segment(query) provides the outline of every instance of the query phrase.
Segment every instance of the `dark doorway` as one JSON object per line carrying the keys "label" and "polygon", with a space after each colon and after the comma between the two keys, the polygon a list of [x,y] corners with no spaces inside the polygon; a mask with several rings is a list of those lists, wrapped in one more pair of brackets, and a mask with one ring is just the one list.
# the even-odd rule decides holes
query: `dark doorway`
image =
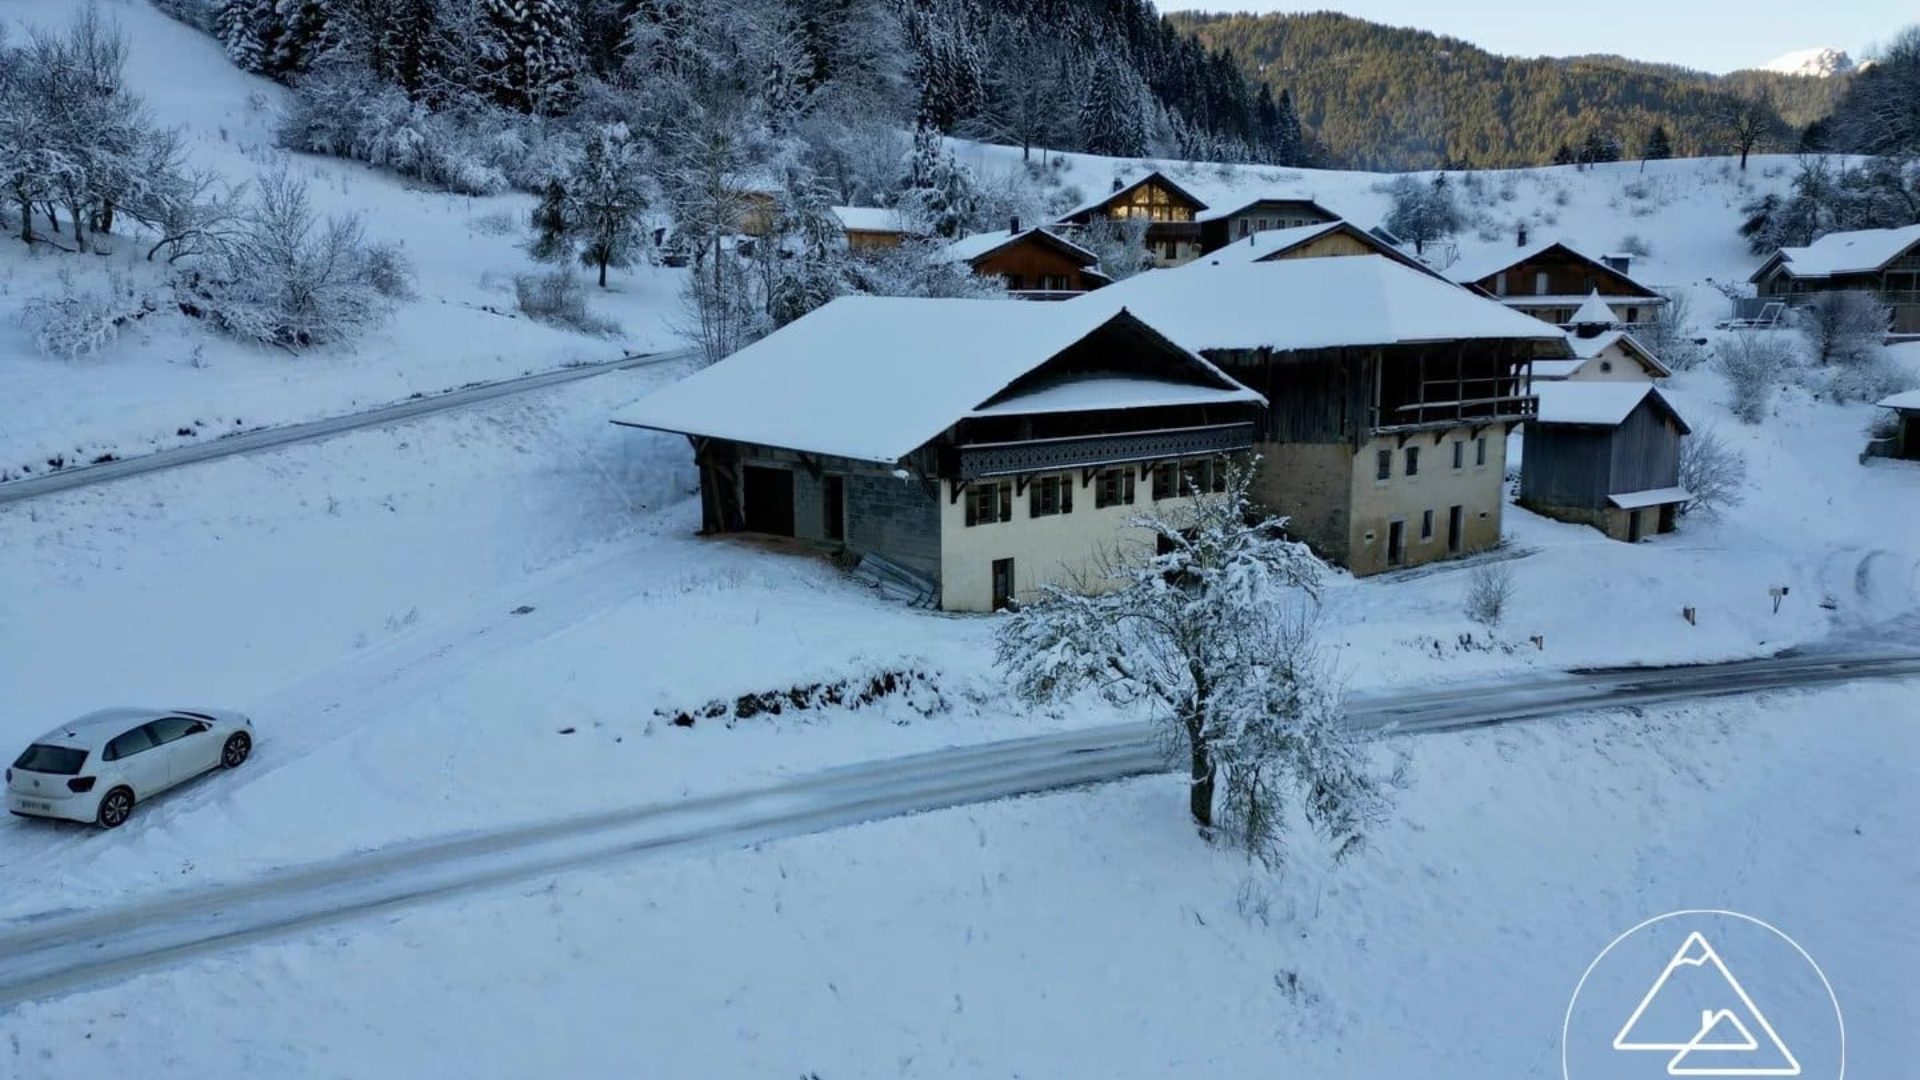
{"label": "dark doorway", "polygon": [[793,476],[791,470],[746,465],[742,470],[744,528],[749,531],[785,536],[794,536],[794,499]]}
{"label": "dark doorway", "polygon": [[1449,508],[1448,518],[1447,549],[1450,554],[1458,554],[1462,551],[1464,540],[1464,508],[1460,505],[1455,505]]}
{"label": "dark doorway", "polygon": [[1013,599],[1014,587],[1014,559],[995,559],[992,564],[992,609],[996,611],[1001,610],[1009,606]]}
{"label": "dark doorway", "polygon": [[1664,504],[1659,510],[1658,532],[1663,533],[1671,533],[1676,527],[1678,504]]}
{"label": "dark doorway", "polygon": [[1638,510],[1630,511],[1628,525],[1628,542],[1638,542],[1642,539],[1643,533],[1641,512]]}
{"label": "dark doorway", "polygon": [[844,477],[837,475],[827,475],[822,479],[824,532],[826,539],[837,542],[845,540],[845,494]]}
{"label": "dark doorway", "polygon": [[1389,524],[1387,546],[1387,563],[1392,566],[1398,566],[1404,564],[1405,554],[1405,521],[1394,521]]}

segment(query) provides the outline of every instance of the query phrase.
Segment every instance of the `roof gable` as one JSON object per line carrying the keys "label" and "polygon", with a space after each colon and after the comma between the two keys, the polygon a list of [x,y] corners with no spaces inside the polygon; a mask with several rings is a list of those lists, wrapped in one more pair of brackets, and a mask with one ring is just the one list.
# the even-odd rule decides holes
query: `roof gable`
{"label": "roof gable", "polygon": [[1196,215],[1196,221],[1205,222],[1229,218],[1252,211],[1261,206],[1286,204],[1303,205],[1311,208],[1330,220],[1340,217],[1309,196],[1265,193],[1224,206],[1214,207]]}
{"label": "roof gable", "polygon": [[1524,263],[1557,254],[1584,265],[1596,273],[1613,279],[1649,298],[1659,297],[1656,291],[1625,274],[1559,240],[1547,240],[1526,248],[1512,249],[1497,249],[1462,258],[1446,270],[1446,276],[1456,282],[1490,288],[1487,283],[1501,273]]}
{"label": "roof gable", "polygon": [[1032,243],[1051,248],[1074,260],[1083,268],[1098,264],[1098,254],[1042,228],[1032,227],[1016,233],[1002,230],[970,234],[952,241],[935,252],[935,261],[949,262],[962,261],[975,265],[992,255],[1019,244]]}
{"label": "roof gable", "polygon": [[1398,250],[1378,236],[1343,219],[1285,229],[1263,230],[1234,241],[1178,268],[1184,270],[1199,266],[1213,266],[1278,260],[1287,254],[1334,232],[1352,238],[1372,252],[1442,281],[1449,280],[1438,271]]}
{"label": "roof gable", "polygon": [[1613,330],[1591,337],[1569,336],[1569,343],[1574,355],[1583,362],[1568,369],[1569,373],[1584,365],[1585,361],[1597,358],[1610,347],[1618,345],[1623,352],[1635,360],[1650,374],[1656,377],[1668,377],[1673,372],[1642,343],[1632,334],[1623,330]]}
{"label": "roof gable", "polygon": [[1683,434],[1690,434],[1690,428],[1665,396],[1651,383],[1629,382],[1569,381],[1538,384],[1533,388],[1539,400],[1537,416],[1530,422],[1548,426],[1560,425],[1618,427],[1640,408],[1652,408],[1671,418]]}
{"label": "roof gable", "polygon": [[1167,192],[1169,196],[1178,198],[1196,212],[1205,209],[1208,204],[1158,170],[1152,170],[1144,175],[1105,194],[1088,200],[1059,216],[1058,221],[1067,222],[1105,207],[1131,194],[1139,188],[1150,183],[1156,184]]}

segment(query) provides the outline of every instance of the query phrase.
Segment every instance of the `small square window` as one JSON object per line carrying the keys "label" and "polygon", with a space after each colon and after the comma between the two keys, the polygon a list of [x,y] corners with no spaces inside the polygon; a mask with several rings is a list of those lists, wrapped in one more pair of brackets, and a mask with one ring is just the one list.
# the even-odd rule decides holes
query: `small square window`
{"label": "small square window", "polygon": [[1096,508],[1103,508],[1119,505],[1131,505],[1134,501],[1134,474],[1131,468],[1108,469],[1100,473],[1096,481]]}
{"label": "small square window", "polygon": [[1008,521],[1012,518],[1012,485],[1008,482],[976,484],[970,488],[966,497],[966,525],[971,526]]}
{"label": "small square window", "polygon": [[1177,467],[1171,464],[1161,464],[1154,467],[1152,478],[1152,499],[1161,500],[1175,497],[1180,493]]}
{"label": "small square window", "polygon": [[1405,456],[1404,475],[1411,477],[1418,475],[1419,465],[1419,446],[1410,446],[1405,449]]}
{"label": "small square window", "polygon": [[1382,480],[1391,479],[1392,451],[1383,449],[1377,452],[1376,465],[1376,480]]}

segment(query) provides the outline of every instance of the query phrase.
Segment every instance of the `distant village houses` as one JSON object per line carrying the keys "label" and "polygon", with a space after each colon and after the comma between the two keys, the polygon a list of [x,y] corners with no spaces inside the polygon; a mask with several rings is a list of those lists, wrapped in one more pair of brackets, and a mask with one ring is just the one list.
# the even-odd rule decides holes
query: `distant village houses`
{"label": "distant village houses", "polygon": [[1254,233],[1333,221],[1339,216],[1309,198],[1273,193],[1248,198],[1243,194],[1229,197],[1219,206],[1210,206],[1204,198],[1156,170],[1126,184],[1116,178],[1110,192],[1087,201],[1061,215],[1057,222],[1067,233],[1103,222],[1144,222],[1144,241],[1150,255],[1159,267],[1179,266]]}
{"label": "distant village houses", "polygon": [[1778,302],[1793,305],[1821,292],[1852,290],[1871,291],[1892,308],[1891,333],[1906,335],[1920,334],[1920,223],[1901,228],[1860,230],[1831,233],[1806,246],[1780,248],[1748,278],[1757,288],[1756,304]]}
{"label": "distant village houses", "polygon": [[1011,220],[1009,229],[971,234],[952,241],[935,253],[936,260],[966,263],[977,276],[1001,279],[1010,295],[1021,299],[1057,300],[1070,298],[1111,283],[1109,278],[1098,269],[1099,258],[1094,252],[1041,228],[1022,228],[1018,219]]}
{"label": "distant village houses", "polygon": [[894,208],[835,206],[830,209],[842,229],[848,249],[855,253],[884,251],[898,246],[907,237],[909,230],[902,214]]}
{"label": "distant village houses", "polygon": [[1630,328],[1652,321],[1656,309],[1668,303],[1663,295],[1627,275],[1616,259],[1614,265],[1583,253],[1562,242],[1551,240],[1516,249],[1495,249],[1464,258],[1447,268],[1448,277],[1521,312],[1555,325],[1567,326],[1589,298],[1597,293],[1612,312],[1615,323]]}

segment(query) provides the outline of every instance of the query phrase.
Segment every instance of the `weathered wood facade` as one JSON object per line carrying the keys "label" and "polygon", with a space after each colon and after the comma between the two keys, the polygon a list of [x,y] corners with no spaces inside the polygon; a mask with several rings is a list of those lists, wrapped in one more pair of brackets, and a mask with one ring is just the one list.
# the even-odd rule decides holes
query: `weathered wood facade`
{"label": "weathered wood facade", "polygon": [[977,276],[1002,278],[1009,293],[1017,298],[1053,300],[1070,298],[1111,283],[1110,279],[1096,269],[1097,257],[1092,253],[1040,229],[1031,229],[1012,234],[1007,242],[969,260],[969,264]]}
{"label": "weathered wood facade", "polygon": [[1679,488],[1679,445],[1690,429],[1661,394],[1650,389],[1619,423],[1528,421],[1524,431],[1520,504],[1550,517],[1592,525],[1618,540],[1637,540],[1646,535],[1671,531],[1685,494]]}
{"label": "weathered wood facade", "polygon": [[[1794,306],[1819,293],[1837,291],[1864,291],[1873,293],[1893,309],[1889,332],[1900,335],[1920,335],[1920,226],[1902,230],[1862,230],[1873,233],[1916,234],[1911,243],[1890,245],[1885,261],[1874,258],[1861,260],[1875,265],[1846,265],[1829,273],[1826,266],[1796,265],[1792,253],[1811,249],[1785,249],[1772,255],[1750,278],[1761,300],[1777,300]],[[1830,242],[1846,234],[1833,234],[1821,240]]]}
{"label": "weathered wood facade", "polygon": [[1509,306],[1555,325],[1566,325],[1587,297],[1597,292],[1614,313],[1616,323],[1630,327],[1644,324],[1652,320],[1654,309],[1667,303],[1662,295],[1603,262],[1556,242],[1517,252],[1511,261],[1481,259],[1473,266],[1454,274],[1454,278]]}

